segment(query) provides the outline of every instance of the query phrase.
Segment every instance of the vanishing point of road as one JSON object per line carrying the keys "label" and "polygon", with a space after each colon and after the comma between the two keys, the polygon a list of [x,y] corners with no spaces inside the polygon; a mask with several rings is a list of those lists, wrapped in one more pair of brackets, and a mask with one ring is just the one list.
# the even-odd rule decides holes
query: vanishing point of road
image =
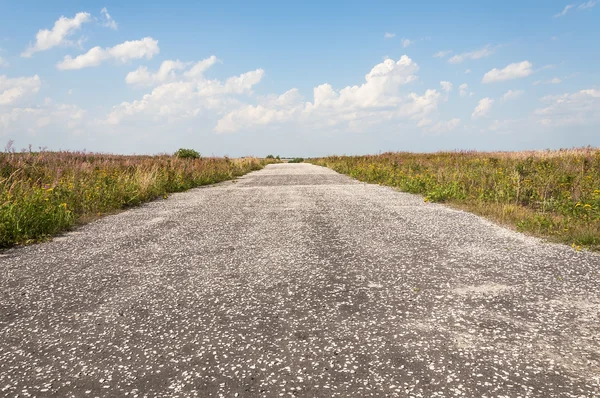
{"label": "vanishing point of road", "polygon": [[564,397],[600,397],[600,256],[540,241],[508,230],[469,213],[423,202],[422,198],[385,187],[361,183],[327,169],[307,164],[276,164],[233,181],[196,189],[101,219],[46,243],[13,249],[0,254],[0,396],[13,397]]}

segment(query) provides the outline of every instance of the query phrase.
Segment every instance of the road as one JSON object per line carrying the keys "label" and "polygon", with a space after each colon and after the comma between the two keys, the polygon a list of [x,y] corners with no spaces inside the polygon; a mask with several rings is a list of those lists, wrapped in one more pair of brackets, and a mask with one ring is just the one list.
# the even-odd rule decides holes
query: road
{"label": "road", "polygon": [[361,183],[324,168],[306,164],[277,164],[230,182],[186,192],[99,220],[46,243],[8,250],[0,256],[0,396],[113,397],[290,397],[600,397],[600,256],[540,241],[500,227],[472,214],[425,202],[418,196],[398,192],[390,188]]}

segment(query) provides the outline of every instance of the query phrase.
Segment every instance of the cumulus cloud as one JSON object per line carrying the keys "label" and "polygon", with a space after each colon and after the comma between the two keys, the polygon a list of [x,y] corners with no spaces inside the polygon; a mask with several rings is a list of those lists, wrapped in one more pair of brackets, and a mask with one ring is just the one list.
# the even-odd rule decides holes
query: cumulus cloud
{"label": "cumulus cloud", "polygon": [[482,83],[489,83],[509,80],[526,77],[533,73],[532,64],[528,61],[522,61],[524,62],[510,64],[505,68],[500,70],[495,68],[486,73],[482,79]]}
{"label": "cumulus cloud", "polygon": [[106,7],[102,8],[101,13],[103,18],[102,25],[111,29],[116,30],[118,29],[118,25],[114,19],[112,18],[108,12]]}
{"label": "cumulus cloud", "polygon": [[523,90],[508,90],[503,96],[503,100],[506,101],[507,101],[519,98],[524,92]]}
{"label": "cumulus cloud", "polygon": [[8,78],[4,75],[0,75],[0,106],[12,105],[24,98],[38,93],[41,86],[41,81],[38,75],[30,77]]}
{"label": "cumulus cloud", "polygon": [[183,74],[189,78],[201,78],[206,70],[218,62],[218,58],[214,55],[206,59],[200,61],[195,64],[188,70]]}
{"label": "cumulus cloud", "polygon": [[73,58],[66,55],[62,62],[57,63],[57,68],[61,70],[70,70],[83,68],[97,66],[104,61],[111,59],[124,63],[134,59],[139,59],[143,58],[150,59],[155,55],[159,53],[158,41],[146,36],[144,39],[133,41],[127,41],[110,48],[102,48],[98,46],[91,49],[86,53]]}
{"label": "cumulus cloud", "polygon": [[36,106],[16,107],[5,110],[0,109],[0,135],[4,135],[8,133],[27,133],[35,135],[49,127],[54,127],[62,131],[69,129],[71,133],[81,133],[86,123],[86,112],[75,105],[55,103],[48,98],[40,105]]}
{"label": "cumulus cloud", "polygon": [[586,89],[578,92],[552,96],[543,97],[541,101],[548,104],[546,106],[535,110],[534,114],[540,117],[539,123],[546,126],[574,125],[593,124],[600,123],[600,90],[596,89]]}
{"label": "cumulus cloud", "polygon": [[230,77],[223,82],[216,80],[208,80],[203,76],[204,71],[216,63],[218,59],[213,56],[193,64],[177,61],[164,61],[158,71],[154,73],[149,72],[145,66],[127,74],[126,81],[131,84],[157,86],[148,94],[144,95],[141,99],[130,102],[124,102],[114,107],[105,119],[106,123],[115,125],[120,123],[123,119],[137,115],[152,119],[178,119],[194,117],[206,110],[212,110],[216,112],[223,112],[234,106],[239,106],[239,102],[234,96],[252,94],[252,88],[261,81],[264,75],[264,69],[258,69]]}
{"label": "cumulus cloud", "polygon": [[452,51],[450,50],[442,50],[444,51],[440,51],[433,55],[433,57],[440,58],[446,57],[448,55],[452,53]]}
{"label": "cumulus cloud", "polygon": [[[178,79],[189,80],[202,80],[206,70],[219,61],[214,55],[210,57],[193,64],[188,62],[182,62],[179,60],[169,60],[163,61],[157,72],[150,72],[146,66],[141,66],[134,71],[128,73],[125,79],[127,84],[143,86],[155,86],[162,83],[174,81]],[[177,71],[184,71],[178,75]]]}
{"label": "cumulus cloud", "polygon": [[31,57],[34,53],[47,50],[53,47],[61,45],[70,45],[74,43],[66,39],[80,29],[83,24],[91,21],[91,15],[86,12],[81,12],[76,14],[74,18],[69,18],[62,16],[56,21],[52,29],[53,30],[43,29],[39,30],[36,36],[36,42],[28,47],[21,55],[23,57]]}
{"label": "cumulus cloud", "polygon": [[178,60],[164,60],[156,73],[151,73],[146,66],[141,66],[134,71],[128,73],[126,77],[126,83],[134,85],[151,86],[159,84],[168,81],[172,81],[176,79],[176,70],[183,70],[186,66],[186,64]]}
{"label": "cumulus cloud", "polygon": [[384,38],[386,39],[390,39],[395,37],[396,35],[395,33],[391,33],[387,32],[384,34]]}
{"label": "cumulus cloud", "polygon": [[478,50],[473,51],[455,55],[448,60],[449,63],[454,64],[458,64],[463,62],[466,60],[474,60],[484,58],[489,56],[493,54],[495,49],[489,44]]}
{"label": "cumulus cloud", "polygon": [[445,81],[441,81],[440,84],[441,85],[443,90],[449,93],[452,89],[453,86],[452,83]]}
{"label": "cumulus cloud", "polygon": [[278,125],[284,123],[327,127],[344,126],[349,130],[360,130],[360,126],[371,125],[385,121],[391,122],[403,120],[413,121],[417,125],[436,109],[442,100],[441,94],[436,90],[426,90],[423,96],[415,93],[402,93],[402,87],[417,79],[418,65],[404,54],[398,61],[388,59],[372,68],[361,85],[350,86],[337,90],[327,83],[314,87],[312,102],[303,102],[295,88],[278,97],[272,98],[270,104],[260,103],[256,105],[245,105],[228,113],[218,121],[215,131],[220,133],[236,131],[254,126]]}
{"label": "cumulus cloud", "polygon": [[471,115],[472,119],[478,119],[484,117],[488,115],[491,109],[494,102],[494,100],[488,97],[480,100],[474,111]]}

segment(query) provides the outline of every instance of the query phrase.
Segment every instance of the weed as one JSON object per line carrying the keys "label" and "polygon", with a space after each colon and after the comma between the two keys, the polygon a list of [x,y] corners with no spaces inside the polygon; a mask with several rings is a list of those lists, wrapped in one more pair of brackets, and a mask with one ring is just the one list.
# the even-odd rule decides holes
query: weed
{"label": "weed", "polygon": [[553,151],[503,152],[443,152],[428,154],[402,153],[388,153],[370,156],[336,156],[308,160],[315,164],[325,166],[363,181],[396,187],[404,191],[423,195],[425,201],[444,202],[482,215],[512,226],[521,231],[549,238],[553,240],[597,250],[600,249],[600,149],[584,148]]}
{"label": "weed", "polygon": [[195,187],[231,179],[261,168],[271,161],[249,158],[232,160],[227,158],[196,158],[188,156],[122,156],[76,152],[38,152],[16,153],[8,151],[0,154],[0,247],[5,248],[17,244],[37,241],[71,228],[77,223],[158,198],[167,198],[169,193],[182,191]]}

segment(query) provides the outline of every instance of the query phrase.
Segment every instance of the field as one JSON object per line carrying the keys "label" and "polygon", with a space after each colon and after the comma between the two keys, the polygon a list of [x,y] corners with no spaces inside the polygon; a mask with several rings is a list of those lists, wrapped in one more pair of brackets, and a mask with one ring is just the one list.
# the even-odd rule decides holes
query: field
{"label": "field", "polygon": [[0,153],[0,248],[38,241],[105,214],[158,198],[166,198],[169,193],[181,191],[195,187],[227,180],[261,168],[270,161],[253,158],[236,159],[214,158],[185,159],[172,156],[124,156],[70,152],[10,153]]}
{"label": "field", "polygon": [[391,186],[404,191],[423,195],[425,201],[442,202],[479,214],[521,231],[571,245],[578,251],[581,247],[600,251],[600,150],[591,148],[551,151],[511,152],[444,152],[428,154],[400,153],[387,153],[369,156],[334,156],[308,160],[314,164],[325,166],[363,181]]}

